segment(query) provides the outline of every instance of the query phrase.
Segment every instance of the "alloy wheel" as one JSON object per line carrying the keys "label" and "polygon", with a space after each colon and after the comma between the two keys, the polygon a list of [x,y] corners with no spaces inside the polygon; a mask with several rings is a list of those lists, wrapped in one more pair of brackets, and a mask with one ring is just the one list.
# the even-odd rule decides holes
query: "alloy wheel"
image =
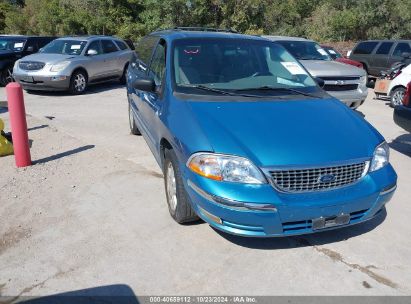
{"label": "alloy wheel", "polygon": [[397,91],[393,94],[393,95],[392,99],[393,103],[395,106],[402,105],[402,101],[404,96],[404,92],[401,90]]}
{"label": "alloy wheel", "polygon": [[167,178],[166,184],[167,182],[167,186],[166,188],[168,200],[170,208],[173,212],[176,210],[178,201],[177,200],[177,188],[175,175],[173,166],[171,162],[168,163],[166,174]]}
{"label": "alloy wheel", "polygon": [[74,80],[74,89],[78,92],[83,92],[85,90],[86,86],[86,79],[84,75],[82,74],[76,74]]}

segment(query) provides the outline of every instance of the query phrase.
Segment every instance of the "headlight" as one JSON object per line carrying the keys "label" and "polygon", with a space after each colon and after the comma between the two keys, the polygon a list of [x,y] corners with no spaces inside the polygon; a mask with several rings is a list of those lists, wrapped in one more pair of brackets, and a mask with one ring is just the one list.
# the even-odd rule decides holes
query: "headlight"
{"label": "headlight", "polygon": [[373,158],[371,162],[370,169],[371,172],[379,169],[385,166],[389,161],[389,148],[388,144],[384,141],[384,142],[377,146],[377,147],[374,152]]}
{"label": "headlight", "polygon": [[361,76],[360,79],[360,84],[364,85],[364,87],[367,83],[367,76],[365,75],[366,76]]}
{"label": "headlight", "polygon": [[194,172],[202,176],[213,180],[252,184],[259,184],[266,183],[266,180],[260,170],[247,159],[245,158],[227,155],[207,153],[199,153],[194,155],[188,160],[187,166]]}
{"label": "headlight", "polygon": [[59,72],[65,69],[70,63],[70,61],[64,61],[60,62],[56,64],[52,65],[50,71],[53,72]]}

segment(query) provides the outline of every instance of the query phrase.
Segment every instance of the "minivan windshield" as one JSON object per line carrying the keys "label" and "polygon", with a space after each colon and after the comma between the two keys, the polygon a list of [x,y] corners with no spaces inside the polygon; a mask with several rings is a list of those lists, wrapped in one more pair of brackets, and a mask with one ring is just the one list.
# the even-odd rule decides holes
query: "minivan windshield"
{"label": "minivan windshield", "polygon": [[62,39],[58,39],[51,42],[44,47],[41,51],[41,53],[53,54],[74,55],[80,55],[82,51],[87,43],[87,41],[73,40]]}
{"label": "minivan windshield", "polygon": [[0,51],[12,51],[17,52],[22,51],[26,42],[26,40],[25,39],[17,38],[7,38],[3,37],[1,38],[0,39]]}
{"label": "minivan windshield", "polygon": [[316,83],[306,71],[285,48],[271,41],[248,39],[221,39],[203,38],[201,39],[183,39],[175,41],[173,51],[173,71],[176,91],[186,93],[193,93],[201,90],[204,94],[233,93],[253,95],[291,95],[315,92],[320,90]]}
{"label": "minivan windshield", "polygon": [[296,58],[299,60],[323,60],[328,61],[332,60],[328,54],[321,46],[316,43],[312,41],[277,41],[282,45]]}

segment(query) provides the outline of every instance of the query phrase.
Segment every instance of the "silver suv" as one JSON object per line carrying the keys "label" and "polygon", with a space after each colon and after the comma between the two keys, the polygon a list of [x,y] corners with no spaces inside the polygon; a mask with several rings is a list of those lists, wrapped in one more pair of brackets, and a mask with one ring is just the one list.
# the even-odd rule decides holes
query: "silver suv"
{"label": "silver suv", "polygon": [[365,101],[368,92],[367,85],[367,78],[366,71],[362,69],[346,64],[334,61],[332,59],[325,50],[320,47],[316,42],[302,38],[277,36],[263,36],[266,38],[277,42],[285,47],[294,57],[300,61],[312,76],[324,80],[324,84],[323,88],[331,95],[344,103],[351,108],[357,108]]}
{"label": "silver suv", "polygon": [[21,84],[25,90],[48,90],[53,91],[58,90],[63,91],[67,90],[74,94],[80,94],[86,91],[89,84],[102,82],[112,80],[119,80],[124,84],[128,65],[134,53],[123,40],[114,37],[104,36],[89,36],[85,37],[66,37],[57,39],[45,46],[39,53],[28,56],[15,62],[13,72],[13,76],[17,82]]}

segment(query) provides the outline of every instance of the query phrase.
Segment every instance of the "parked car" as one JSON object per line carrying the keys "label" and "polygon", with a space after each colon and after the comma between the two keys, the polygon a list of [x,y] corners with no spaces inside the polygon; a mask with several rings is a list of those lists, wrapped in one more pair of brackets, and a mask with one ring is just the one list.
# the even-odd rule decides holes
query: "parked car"
{"label": "parked car", "polygon": [[295,57],[300,61],[313,77],[317,77],[323,79],[325,83],[323,88],[330,94],[344,103],[349,107],[355,109],[359,107],[365,100],[368,93],[366,72],[362,69],[338,62],[333,61],[326,51],[313,41],[302,38],[278,36],[263,36],[282,45]]}
{"label": "parked car", "polygon": [[297,60],[281,45],[259,37],[223,32],[193,31],[175,29],[152,33],[144,38],[137,46],[137,55],[127,72],[127,92],[131,134],[142,134],[163,172],[168,206],[171,216],[179,223],[195,220],[199,217],[217,229],[238,235],[259,237],[296,235],[356,224],[376,217],[391,197],[396,187],[396,174],[389,162],[389,148],[383,137],[364,119],[324,91]]}
{"label": "parked car", "polygon": [[393,117],[396,124],[405,130],[411,133],[411,82],[407,83],[407,88],[403,98],[402,104],[400,105],[396,105],[394,111]]}
{"label": "parked car", "polygon": [[[370,40],[358,42],[350,54],[348,58],[363,63],[364,67],[370,75],[377,77],[382,71],[390,69],[391,66],[397,62],[402,61],[404,53],[411,53],[411,40]],[[407,63],[411,64],[411,58],[407,58]]]}
{"label": "parked car", "polygon": [[113,80],[119,80],[124,84],[127,67],[134,53],[123,40],[114,37],[104,36],[89,36],[85,37],[67,37],[56,39],[45,47],[37,54],[28,56],[23,59],[16,62],[14,67],[13,74],[14,78],[22,85],[25,90],[48,90],[53,91],[58,90],[65,91],[67,90],[74,94],[80,94],[86,91],[88,85]]}
{"label": "parked car", "polygon": [[342,56],[342,54],[335,50],[333,47],[329,46],[321,45],[321,46],[328,54],[332,59],[338,62],[344,63],[347,64],[352,65],[359,68],[363,68],[363,64],[360,62],[349,59]]}
{"label": "parked car", "polygon": [[15,61],[28,55],[38,52],[38,50],[51,41],[55,39],[54,37],[28,36],[14,35],[9,35],[5,36],[0,36],[0,85],[4,86],[13,80],[12,74],[13,68]]}
{"label": "parked car", "polygon": [[391,81],[388,87],[387,96],[391,97],[390,98],[390,103],[392,107],[402,104],[407,85],[411,80],[411,64],[407,66],[398,71],[397,71],[395,76]]}

